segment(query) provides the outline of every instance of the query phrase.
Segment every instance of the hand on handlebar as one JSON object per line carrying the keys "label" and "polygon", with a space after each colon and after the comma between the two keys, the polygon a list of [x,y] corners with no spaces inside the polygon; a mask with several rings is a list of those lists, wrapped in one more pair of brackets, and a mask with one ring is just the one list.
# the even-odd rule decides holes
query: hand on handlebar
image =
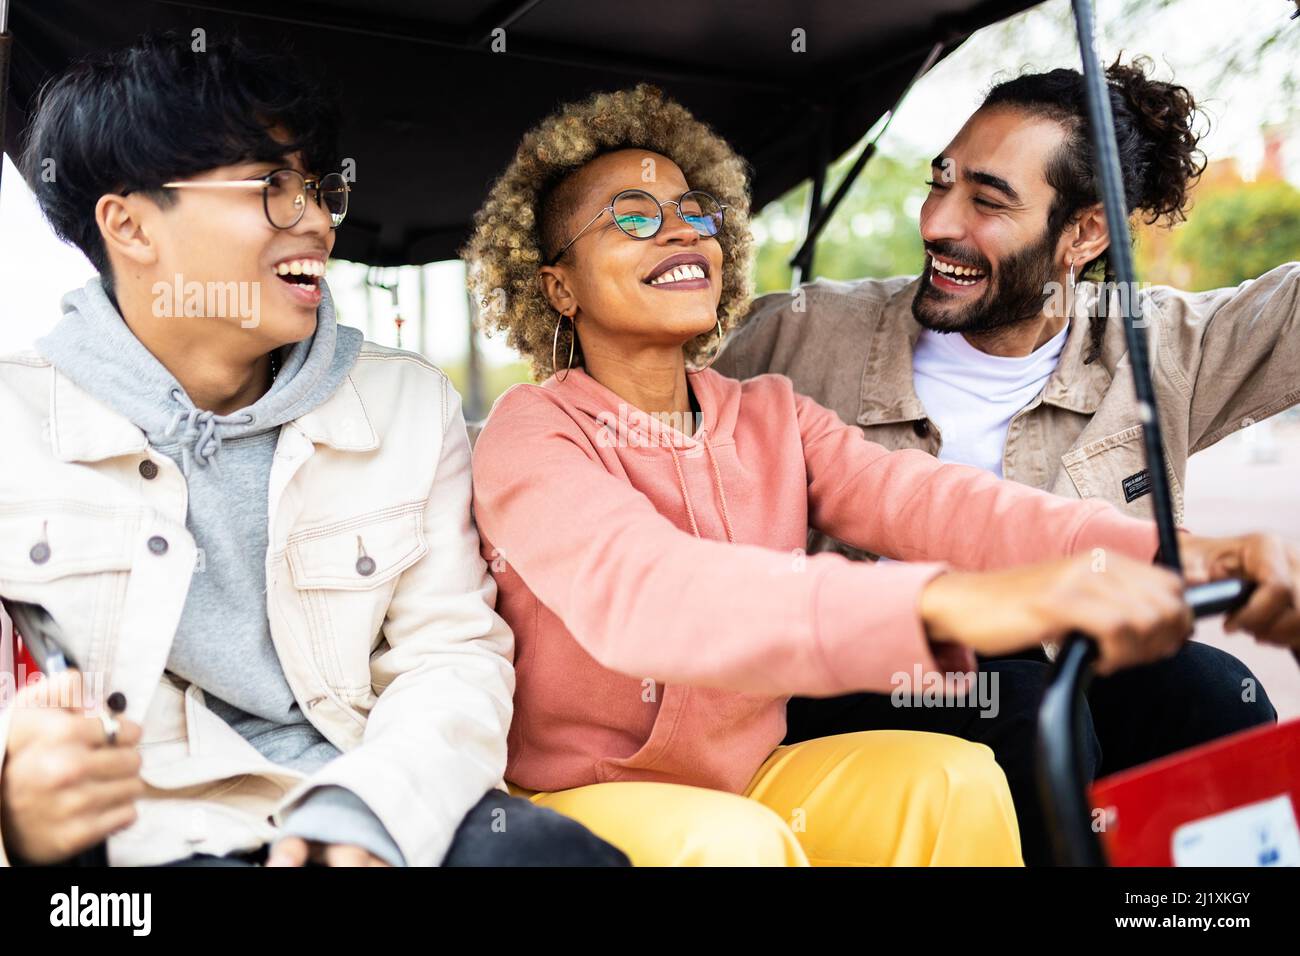
{"label": "hand on handlebar", "polygon": [[1230,614],[1224,623],[1226,631],[1246,631],[1262,642],[1300,649],[1300,548],[1274,535],[1250,534],[1233,537],[1212,538],[1180,533],[1180,545],[1186,581],[1191,584],[1231,577],[1241,578],[1254,583],[1254,592],[1243,606]]}
{"label": "hand on handlebar", "polygon": [[934,579],[921,594],[921,615],[931,640],[958,642],[984,655],[1009,653],[1060,640],[1076,629],[1093,637],[1098,647],[1097,672],[1102,674],[1174,655],[1193,632],[1193,616],[1183,597],[1183,579],[1166,569],[1111,553],[1101,562],[1086,553],[1069,558],[993,572],[949,572]]}

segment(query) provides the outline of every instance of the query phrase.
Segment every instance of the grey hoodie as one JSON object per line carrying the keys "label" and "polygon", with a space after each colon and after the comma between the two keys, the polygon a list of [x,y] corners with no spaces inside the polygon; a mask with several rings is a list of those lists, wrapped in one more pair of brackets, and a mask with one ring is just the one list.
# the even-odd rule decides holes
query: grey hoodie
{"label": "grey hoodie", "polygon": [[[265,560],[268,546],[268,478],[280,427],[319,406],[335,392],[354,364],[363,341],[359,330],[337,325],[331,298],[325,285],[315,335],[286,349],[282,366],[269,390],[253,404],[227,416],[197,409],[177,380],[132,334],[97,277],[62,300],[64,319],[36,346],[61,374],[142,429],[152,447],[179,463],[188,486],[187,524],[200,553],[168,660],[168,671],[203,689],[207,705],[271,762],[310,774],[340,754],[302,714],[284,675],[271,638],[266,608]],[[380,822],[354,794],[337,786],[313,790],[287,819],[284,832],[323,842],[359,845],[391,863],[402,864],[402,855]]]}

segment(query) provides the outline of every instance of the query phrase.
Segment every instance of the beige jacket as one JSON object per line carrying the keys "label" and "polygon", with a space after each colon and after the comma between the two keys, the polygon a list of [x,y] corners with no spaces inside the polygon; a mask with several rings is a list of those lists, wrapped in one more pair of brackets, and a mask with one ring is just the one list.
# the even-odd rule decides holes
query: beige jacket
{"label": "beige jacket", "polygon": [[[1139,294],[1149,338],[1153,376],[1177,521],[1182,522],[1187,457],[1233,432],[1300,402],[1300,263],[1288,263],[1238,287],[1195,293],[1154,286]],[[937,455],[943,439],[922,406],[913,386],[912,355],[921,328],[911,314],[915,277],[845,282],[818,280],[792,293],[767,294],[756,301],[745,323],[731,335],[713,368],[739,379],[774,371],[791,377],[796,388],[860,427],[868,439],[890,448],[919,448]],[[1082,283],[1079,290],[1087,314],[1072,322],[1058,366],[1039,395],[1011,419],[1003,457],[1004,477],[1065,496],[1108,500],[1133,517],[1152,517],[1137,405],[1121,319],[1112,308],[1099,360],[1084,365],[1091,323],[1097,320],[1097,287]],[[836,549],[855,556],[863,554],[836,544]]]}
{"label": "beige jacket", "polygon": [[[127,698],[126,716],[143,725],[143,777],[149,788],[136,824],[109,840],[111,863],[148,865],[198,853],[222,854],[253,848],[273,838],[284,813],[313,786],[342,785],[359,796],[384,824],[410,865],[438,864],[467,810],[503,780],[514,685],[512,633],[493,609],[496,595],[470,515],[470,454],[459,397],[443,373],[416,355],[366,344],[346,381],[325,404],[281,428],[269,480],[266,582],[271,635],[289,684],[309,721],[344,754],[310,777],[271,764],[205,706],[203,691],[163,673],[197,556],[186,526],[186,482],[171,458],[150,449],[140,429],[79,389],[33,352],[0,359],[0,429],[7,463],[0,471],[0,595],[46,606],[68,637],[70,655],[106,694],[119,691]],[[0,711],[0,754],[7,736],[11,711]],[[358,538],[375,565],[359,565]]]}

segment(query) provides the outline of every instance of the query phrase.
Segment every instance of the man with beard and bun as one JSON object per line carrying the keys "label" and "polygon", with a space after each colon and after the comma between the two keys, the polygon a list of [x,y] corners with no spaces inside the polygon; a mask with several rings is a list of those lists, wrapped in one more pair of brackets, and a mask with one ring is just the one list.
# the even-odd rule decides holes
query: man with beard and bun
{"label": "man with beard and bun", "polygon": [[[1190,293],[1165,287],[1124,290],[1108,284],[1107,231],[1088,133],[1083,77],[1060,68],[999,83],[933,162],[929,193],[919,217],[927,264],[919,277],[817,282],[759,299],[712,367],[737,379],[775,371],[885,447],[918,449],[1066,496],[1104,499],[1133,516],[1150,517],[1150,484],[1118,296],[1133,291],[1147,332],[1177,520],[1181,521],[1187,457],[1233,432],[1300,402],[1300,263],[1287,263],[1235,288]],[[1190,643],[1172,659],[1095,681],[1090,692],[1090,773],[1104,775],[1277,718],[1267,694],[1240,660],[1204,644]],[[878,728],[933,730],[991,745],[1008,777],[1018,810],[1026,862],[1043,863],[1050,857],[1033,774],[1034,717],[1049,669],[1045,655],[983,661],[998,681],[998,707],[899,708],[879,694],[790,701],[788,739]],[[1183,220],[1190,189],[1205,166],[1196,131],[1197,106],[1186,87],[1151,79],[1143,58],[1107,70],[1129,212],[1151,223]],[[835,550],[866,561],[891,556],[866,554],[813,532],[809,550]]]}

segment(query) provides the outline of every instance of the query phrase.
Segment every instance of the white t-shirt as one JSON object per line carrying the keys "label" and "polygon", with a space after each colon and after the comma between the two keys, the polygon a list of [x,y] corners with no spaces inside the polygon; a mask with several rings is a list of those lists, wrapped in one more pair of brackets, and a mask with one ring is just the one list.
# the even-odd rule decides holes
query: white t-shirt
{"label": "white t-shirt", "polygon": [[915,345],[913,365],[915,390],[931,420],[939,427],[942,444],[938,458],[944,461],[973,465],[1003,476],[1002,465],[1006,435],[1011,418],[1037,396],[1056,367],[1068,333],[1068,325],[1027,357],[1006,357],[987,354],[972,346],[961,333],[940,333],[924,329]]}

